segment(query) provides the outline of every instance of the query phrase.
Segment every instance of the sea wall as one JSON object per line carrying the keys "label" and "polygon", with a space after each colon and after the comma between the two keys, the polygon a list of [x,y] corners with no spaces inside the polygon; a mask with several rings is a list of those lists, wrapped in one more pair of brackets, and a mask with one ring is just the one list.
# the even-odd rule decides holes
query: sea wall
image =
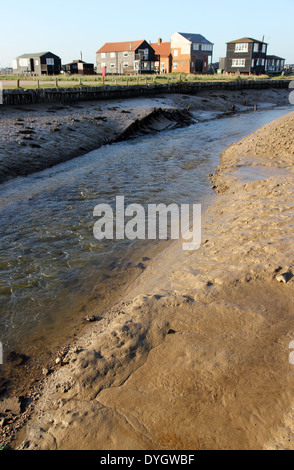
{"label": "sea wall", "polygon": [[202,90],[247,90],[252,89],[261,90],[273,88],[282,89],[288,88],[290,80],[237,80],[232,82],[228,81],[208,82],[186,82],[162,84],[119,86],[88,87],[72,88],[38,89],[31,89],[3,90],[3,105],[21,105],[41,103],[68,102],[99,100],[119,99],[141,97],[149,97],[164,93],[164,94],[171,93],[188,94],[192,95],[196,94]]}

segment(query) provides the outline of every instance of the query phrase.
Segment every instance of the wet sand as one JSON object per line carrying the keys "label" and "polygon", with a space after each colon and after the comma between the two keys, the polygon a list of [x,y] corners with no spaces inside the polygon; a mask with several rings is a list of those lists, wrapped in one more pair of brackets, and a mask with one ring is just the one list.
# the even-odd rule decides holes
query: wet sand
{"label": "wet sand", "polygon": [[[41,395],[34,405],[31,418],[15,444],[18,449],[98,449],[102,450],[167,449],[293,449],[294,370],[289,361],[289,343],[294,340],[293,215],[294,112],[266,126],[229,148],[222,154],[221,163],[211,178],[217,197],[202,221],[203,238],[201,248],[194,252],[183,252],[181,242],[177,242],[155,259],[129,289],[124,299],[98,323],[94,323],[59,360],[54,371],[45,378]],[[277,275],[284,275],[285,282],[278,282]]]}
{"label": "wet sand", "polygon": [[[211,91],[202,91],[195,96],[177,95],[170,95],[151,98],[88,102],[80,102],[69,104],[36,105],[19,107],[11,106],[0,106],[0,183],[19,176],[23,176],[40,171],[79,156],[83,155],[104,145],[119,140],[132,125],[146,119],[155,108],[183,110],[188,109],[193,113],[196,119],[203,120],[218,117],[231,112],[234,104],[236,112],[252,111],[256,104],[259,108],[288,105],[289,92],[285,89],[271,89],[262,91],[255,90],[222,92],[217,90]],[[161,119],[147,123],[143,132],[155,132],[170,128],[173,120],[179,125],[179,120],[161,116]],[[137,126],[133,126],[132,131],[135,132]]]}

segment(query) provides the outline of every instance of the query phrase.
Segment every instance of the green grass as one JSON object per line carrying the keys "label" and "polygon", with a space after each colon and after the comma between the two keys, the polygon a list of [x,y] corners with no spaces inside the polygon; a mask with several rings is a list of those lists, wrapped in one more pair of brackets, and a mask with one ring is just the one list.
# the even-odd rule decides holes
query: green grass
{"label": "green grass", "polygon": [[[294,76],[286,76],[270,77],[266,75],[258,76],[217,75],[219,74],[211,75],[177,74],[173,73],[165,75],[154,75],[112,76],[110,75],[105,78],[105,85],[111,86],[118,85],[125,85],[150,84],[154,83],[161,84],[183,82],[198,82],[231,81],[242,80],[253,81],[267,79],[290,80],[294,79]],[[73,76],[65,75],[53,76],[49,77],[45,76],[35,77],[11,75],[0,75],[0,79],[4,89],[16,89],[18,79],[19,81],[19,88],[26,89],[45,88],[56,88],[56,79],[58,79],[58,87],[64,87],[97,86],[102,86],[102,77],[95,75],[90,76],[72,75]]]}

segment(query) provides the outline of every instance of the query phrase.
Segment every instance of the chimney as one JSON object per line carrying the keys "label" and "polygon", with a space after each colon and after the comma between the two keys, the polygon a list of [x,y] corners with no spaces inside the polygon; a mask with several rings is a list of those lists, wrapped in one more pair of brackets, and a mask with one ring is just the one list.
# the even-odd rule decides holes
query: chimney
{"label": "chimney", "polygon": [[162,38],[159,38],[158,40],[158,44],[159,46],[162,42]]}

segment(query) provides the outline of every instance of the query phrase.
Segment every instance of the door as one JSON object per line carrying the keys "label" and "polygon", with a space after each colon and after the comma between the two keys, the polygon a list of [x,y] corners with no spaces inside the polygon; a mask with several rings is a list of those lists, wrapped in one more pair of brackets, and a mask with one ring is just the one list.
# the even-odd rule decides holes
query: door
{"label": "door", "polygon": [[206,73],[207,73],[208,69],[208,56],[205,56],[203,60],[203,72]]}

